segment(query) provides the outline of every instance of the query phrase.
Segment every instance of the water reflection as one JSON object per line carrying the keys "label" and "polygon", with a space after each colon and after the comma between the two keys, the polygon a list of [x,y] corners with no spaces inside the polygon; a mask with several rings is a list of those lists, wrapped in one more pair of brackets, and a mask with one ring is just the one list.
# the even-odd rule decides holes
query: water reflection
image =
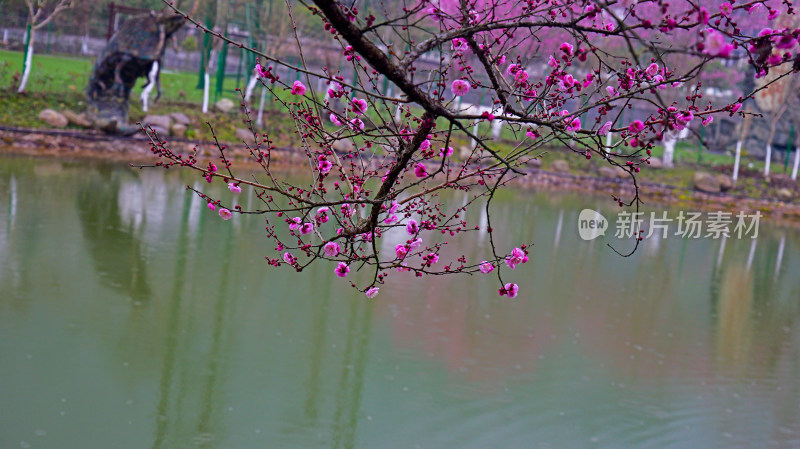
{"label": "water reflection", "polygon": [[[800,232],[762,224],[758,240],[732,238],[717,240],[648,239],[633,257],[622,259],[606,248],[602,239],[584,243],[574,228],[579,210],[588,207],[612,215],[602,199],[508,191],[497,195],[492,220],[500,249],[534,241],[531,262],[509,273],[525,293],[515,302],[498,297],[493,283],[480,276],[437,278],[421,283],[404,274],[392,274],[377,301],[367,301],[323,265],[296,275],[268,267],[262,260],[272,245],[264,238],[262,217],[237,217],[225,223],[183,188],[198,179],[103,165],[0,158],[0,447],[117,447],[122,439],[138,447],[169,448],[331,447],[338,448],[427,447],[676,447],[800,447],[800,280],[791,274],[800,270]],[[486,258],[490,250],[483,231],[443,247],[442,257]],[[489,220],[481,207],[466,217],[470,224],[485,227]],[[450,201],[451,211],[469,199],[461,194]]]}

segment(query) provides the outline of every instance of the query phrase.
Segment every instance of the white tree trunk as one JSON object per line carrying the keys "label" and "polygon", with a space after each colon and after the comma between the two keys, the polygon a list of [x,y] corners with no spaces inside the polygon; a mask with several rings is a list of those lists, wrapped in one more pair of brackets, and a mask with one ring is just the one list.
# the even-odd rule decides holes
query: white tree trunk
{"label": "white tree trunk", "polygon": [[140,97],[143,106],[142,108],[144,112],[148,112],[149,107],[149,98],[156,84],[156,79],[158,72],[159,68],[159,64],[156,60],[152,65],[151,69],[148,75],[148,84],[143,90]]}
{"label": "white tree trunk", "polygon": [[674,152],[677,139],[673,138],[670,138],[664,141],[664,153],[662,158],[664,167],[670,168],[674,166]]}
{"label": "white tree trunk", "polygon": [[33,30],[31,30],[31,34],[25,60],[25,65],[23,73],[18,90],[18,93],[21,93],[25,91],[29,77],[32,67],[32,58],[34,50]]}
{"label": "white tree trunk", "polygon": [[608,151],[611,147],[613,142],[613,133],[609,131],[606,135],[606,142],[605,146]]}
{"label": "white tree trunk", "polygon": [[732,178],[733,181],[736,181],[738,178],[740,163],[741,154],[742,140],[738,140],[736,146],[734,166]]}
{"label": "white tree trunk", "polygon": [[797,179],[798,173],[798,168],[800,168],[800,148],[798,148],[795,152],[795,158],[793,167],[792,176],[791,178],[793,181]]}
{"label": "white tree trunk", "polygon": [[208,114],[209,102],[210,76],[208,71],[206,70],[204,74],[203,98],[202,111],[203,114]]}
{"label": "white tree trunk", "polygon": [[246,87],[245,94],[245,104],[249,104],[255,87],[258,79],[257,75],[254,74],[250,79]]}
{"label": "white tree trunk", "polygon": [[89,41],[90,37],[87,33],[82,40],[81,47],[81,53],[85,55],[89,55]]}
{"label": "white tree trunk", "polygon": [[767,144],[766,151],[765,165],[764,174],[766,176],[768,176],[770,172],[771,158],[771,153],[772,151],[771,144]]}
{"label": "white tree trunk", "polygon": [[499,120],[496,120],[492,122],[492,134],[493,140],[496,140],[500,138],[501,132],[502,130],[503,122]]}

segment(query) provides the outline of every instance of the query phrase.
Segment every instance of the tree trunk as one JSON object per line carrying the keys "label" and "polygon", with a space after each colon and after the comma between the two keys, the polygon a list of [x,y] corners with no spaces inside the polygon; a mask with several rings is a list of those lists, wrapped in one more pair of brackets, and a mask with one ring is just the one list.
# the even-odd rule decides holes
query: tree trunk
{"label": "tree trunk", "polygon": [[34,50],[34,40],[35,32],[33,27],[31,27],[29,33],[28,44],[25,58],[23,74],[18,89],[18,93],[21,93],[25,91],[29,78],[30,73],[32,69],[32,58]]}

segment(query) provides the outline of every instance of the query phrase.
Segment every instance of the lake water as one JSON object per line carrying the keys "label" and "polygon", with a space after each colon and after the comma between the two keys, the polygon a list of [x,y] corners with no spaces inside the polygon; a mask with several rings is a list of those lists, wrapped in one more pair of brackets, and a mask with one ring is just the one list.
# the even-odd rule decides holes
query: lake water
{"label": "lake water", "polygon": [[[183,189],[199,179],[160,171],[136,171],[120,165],[0,157],[0,448],[17,448],[591,448],[800,448],[800,231],[761,222],[758,239],[648,239],[631,258],[621,258],[604,245],[605,237],[585,242],[577,234],[578,212],[587,207],[613,214],[609,198],[509,190],[497,198],[492,224],[502,230],[501,247],[533,241],[531,259],[507,277],[521,285],[519,298],[498,297],[495,277],[438,277],[421,281],[396,273],[371,302],[332,274],[332,266],[320,264],[299,274],[266,266],[264,256],[273,254],[263,231],[263,217],[251,216],[222,221]],[[486,254],[488,241],[479,233],[447,250],[474,259]],[[367,279],[368,273],[350,273],[354,279]],[[479,223],[484,217],[468,215],[468,221]]]}

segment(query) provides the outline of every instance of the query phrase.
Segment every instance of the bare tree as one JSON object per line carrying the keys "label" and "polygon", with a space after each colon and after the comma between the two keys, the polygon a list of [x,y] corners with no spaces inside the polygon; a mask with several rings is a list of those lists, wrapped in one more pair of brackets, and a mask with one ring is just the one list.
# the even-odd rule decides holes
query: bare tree
{"label": "bare tree", "polygon": [[28,16],[25,58],[23,72],[17,92],[24,92],[27,85],[32,67],[32,59],[34,51],[35,32],[50,23],[56,15],[63,11],[72,7],[75,0],[25,0],[28,10]]}

